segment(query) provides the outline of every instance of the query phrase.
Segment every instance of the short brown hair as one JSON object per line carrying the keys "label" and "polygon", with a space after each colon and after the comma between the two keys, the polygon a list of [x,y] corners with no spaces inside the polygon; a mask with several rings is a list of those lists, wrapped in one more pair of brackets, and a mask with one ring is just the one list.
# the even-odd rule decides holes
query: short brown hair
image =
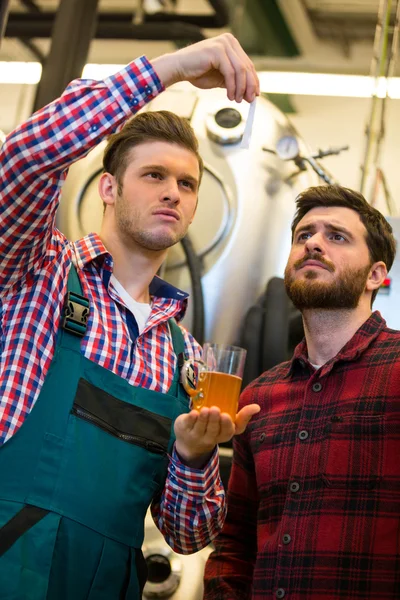
{"label": "short brown hair", "polygon": [[[292,242],[296,227],[302,218],[312,209],[318,207],[333,207],[337,206],[349,208],[358,213],[367,231],[366,241],[370,256],[371,264],[382,260],[389,271],[392,266],[396,252],[396,243],[391,226],[381,213],[367,202],[363,195],[353,190],[335,185],[309,187],[296,198],[296,212],[292,224]],[[378,290],[375,290],[372,295],[372,303],[375,298]]]}
{"label": "short brown hair", "polygon": [[127,166],[128,155],[131,149],[140,144],[153,141],[162,141],[180,146],[192,152],[198,159],[200,175],[200,181],[204,169],[203,162],[198,150],[198,141],[190,124],[187,119],[178,116],[172,112],[163,110],[164,111],[151,111],[140,113],[128,121],[119,132],[112,134],[109,138],[103,157],[103,165],[104,171],[112,174],[120,186]]}

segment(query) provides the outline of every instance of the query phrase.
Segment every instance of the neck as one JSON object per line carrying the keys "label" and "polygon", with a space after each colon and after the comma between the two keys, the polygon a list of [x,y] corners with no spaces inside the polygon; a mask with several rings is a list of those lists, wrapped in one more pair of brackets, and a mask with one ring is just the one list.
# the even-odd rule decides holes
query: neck
{"label": "neck", "polygon": [[360,306],[355,309],[343,310],[333,310],[315,309],[304,310],[302,314],[309,361],[316,365],[322,365],[338,354],[341,349],[353,336],[362,324],[368,319],[371,314],[371,309],[366,307],[362,309]]}
{"label": "neck", "polygon": [[113,258],[113,274],[133,299],[139,302],[150,302],[149,286],[165,258],[167,251],[151,251],[142,248],[133,243],[127,247],[119,237],[108,232],[102,231],[100,236],[104,245]]}

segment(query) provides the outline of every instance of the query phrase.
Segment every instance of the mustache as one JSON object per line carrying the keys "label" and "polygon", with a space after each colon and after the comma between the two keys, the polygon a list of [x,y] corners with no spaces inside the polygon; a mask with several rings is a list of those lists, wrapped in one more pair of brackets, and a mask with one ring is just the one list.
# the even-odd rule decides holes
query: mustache
{"label": "mustache", "polygon": [[293,266],[294,266],[295,270],[297,270],[301,268],[307,261],[312,260],[316,261],[324,265],[330,272],[334,272],[335,270],[334,264],[327,260],[319,254],[317,253],[310,253],[310,254],[296,261]]}

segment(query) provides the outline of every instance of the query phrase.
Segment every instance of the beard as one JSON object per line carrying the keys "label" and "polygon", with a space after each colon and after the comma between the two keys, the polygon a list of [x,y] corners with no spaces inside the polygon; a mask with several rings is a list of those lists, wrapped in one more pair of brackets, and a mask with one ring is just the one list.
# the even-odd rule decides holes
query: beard
{"label": "beard", "polygon": [[[305,278],[301,280],[296,280],[287,265],[284,279],[286,291],[294,306],[301,311],[307,309],[324,309],[328,310],[343,309],[355,309],[365,288],[370,266],[370,265],[356,269],[348,268],[335,280],[331,282],[322,282],[317,280],[318,275],[316,271],[310,270],[305,273]],[[310,256],[306,259],[317,260],[326,265],[331,272],[335,271],[334,265],[317,255]],[[299,268],[305,259],[301,259],[292,266],[295,270]]]}

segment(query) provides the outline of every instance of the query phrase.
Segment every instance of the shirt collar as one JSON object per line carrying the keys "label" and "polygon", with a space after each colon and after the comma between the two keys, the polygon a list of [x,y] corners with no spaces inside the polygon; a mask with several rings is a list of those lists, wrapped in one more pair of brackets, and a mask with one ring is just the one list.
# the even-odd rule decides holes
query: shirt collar
{"label": "shirt collar", "polygon": [[[90,262],[95,261],[108,270],[111,275],[112,269],[112,257],[105,247],[102,241],[97,233],[91,233],[73,244],[75,255],[75,263],[79,269],[84,269]],[[183,301],[189,297],[189,294],[170,284],[159,277],[155,276],[150,284],[150,295],[168,299]]]}
{"label": "shirt collar", "polygon": [[[386,322],[378,311],[374,311],[371,315],[356,332],[353,336],[341,349],[336,356],[327,362],[322,368],[325,375],[332,369],[333,365],[339,361],[349,361],[358,358],[371,344],[386,326]],[[288,365],[287,377],[291,374],[296,367],[304,368],[308,362],[308,355],[305,337],[296,347],[292,358]]]}

